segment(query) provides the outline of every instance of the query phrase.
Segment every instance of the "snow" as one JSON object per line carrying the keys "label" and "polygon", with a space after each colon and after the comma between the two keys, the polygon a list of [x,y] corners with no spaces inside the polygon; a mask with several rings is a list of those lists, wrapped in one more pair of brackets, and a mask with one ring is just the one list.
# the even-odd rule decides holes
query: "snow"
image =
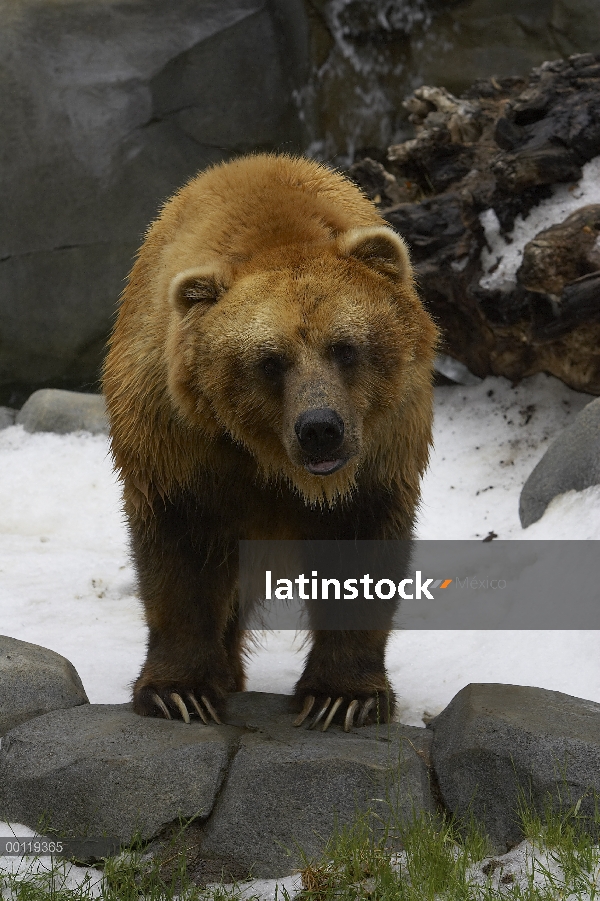
{"label": "snow", "polygon": [[[0,432],[0,630],[3,634],[51,648],[73,661],[92,703],[123,703],[130,699],[130,687],[145,657],[145,626],[127,546],[127,534],[121,510],[120,488],[111,468],[107,438],[81,433],[69,435],[29,434],[17,425]],[[538,375],[513,386],[503,378],[489,378],[476,385],[437,388],[435,399],[435,446],[424,482],[418,536],[425,539],[481,539],[493,530],[501,539],[600,539],[600,486],[556,498],[539,521],[523,532],[517,517],[520,487],[554,438],[592,398],[571,390],[552,377]],[[597,664],[598,633],[590,631],[395,631],[388,647],[388,670],[398,696],[398,719],[414,726],[441,711],[458,691],[469,682],[502,682],[545,687],[600,702],[600,668]],[[285,631],[259,634],[248,664],[248,690],[290,693],[302,667],[303,637]],[[84,881],[87,870],[66,872],[67,884]],[[37,864],[24,860],[32,879],[47,858]],[[0,870],[16,865],[14,859],[1,858]],[[274,885],[261,887],[261,894],[274,893]],[[0,824],[0,834],[8,835],[6,824]]]}
{"label": "snow", "polygon": [[583,206],[600,202],[600,157],[596,157],[583,167],[582,177],[578,183],[569,185],[561,184],[554,188],[552,196],[538,204],[524,220],[520,214],[516,217],[512,233],[505,237],[500,234],[500,225],[494,209],[489,209],[480,214],[480,219],[490,250],[484,248],[481,258],[484,274],[480,281],[480,286],[488,290],[499,290],[506,294],[516,286],[516,273],[522,261],[524,248],[539,232],[563,221],[572,213]]}
{"label": "snow", "polygon": [[[500,539],[519,538],[551,539],[559,537],[545,518],[523,532],[518,517],[519,495],[523,484],[553,438],[574,419],[577,413],[594,398],[573,391],[554,379],[541,374],[523,381],[513,389],[503,378],[489,378],[475,386],[439,387],[436,391],[435,435],[434,449],[422,487],[423,496],[418,537],[426,539],[481,539],[493,530]],[[596,531],[586,525],[585,538],[600,537],[600,516],[595,515]],[[584,528],[574,510],[568,527]],[[579,495],[579,503],[592,506],[588,497]]]}
{"label": "snow", "polygon": [[581,871],[576,877],[568,866],[561,865],[565,857],[555,850],[545,849],[529,841],[523,841],[504,855],[484,859],[471,866],[466,874],[469,885],[489,888],[496,897],[507,895],[514,897],[531,897],[536,889],[540,897],[570,898],[574,901],[590,901],[597,896],[600,880],[599,849],[596,845],[591,851],[590,870],[586,871],[586,862],[582,856],[580,860]]}
{"label": "snow", "polygon": [[[64,655],[76,666],[92,703],[124,703],[130,699],[130,686],[144,660],[145,628],[128,551],[119,487],[112,471],[106,438],[83,433],[64,436],[26,433],[19,425],[0,432],[0,604],[1,633],[50,648]],[[489,378],[477,385],[436,388],[435,447],[425,479],[418,535],[428,539],[481,539],[492,531],[502,539],[600,538],[600,486],[556,498],[540,521],[523,531],[517,518],[520,488],[552,440],[592,398],[571,390],[554,378],[539,374],[513,387],[503,378]],[[437,631],[396,631],[390,640],[388,668],[399,699],[399,719],[409,724],[422,725],[423,717],[438,713],[467,682],[507,682],[536,685],[600,701],[600,670],[597,661],[595,632]],[[302,668],[303,636],[284,631],[259,634],[248,664],[249,690],[291,692]]]}
{"label": "snow", "polygon": [[[567,897],[571,901],[591,901],[596,898],[600,882],[600,849],[596,846],[589,849],[589,853],[568,855],[555,848],[547,849],[526,839],[504,854],[485,858],[470,865],[465,873],[466,881],[471,889],[470,898],[486,899],[493,897],[562,899]],[[406,880],[410,881],[407,851],[391,854],[392,868]],[[445,895],[439,895],[440,901]]]}
{"label": "snow", "polygon": [[[576,898],[580,901],[590,901],[595,898],[600,887],[600,849],[596,846],[591,849],[589,858],[586,854],[569,856],[525,840],[504,854],[485,858],[469,865],[466,874],[467,883],[474,889],[473,897],[517,897],[527,896],[534,888],[541,896],[549,898]],[[50,897],[62,890],[84,888],[82,895],[90,899],[102,897],[102,871],[93,868],[77,866],[67,862],[59,863],[57,858],[13,857],[0,857],[0,872],[45,888]],[[295,899],[304,889],[301,874],[275,879],[257,879],[228,884],[214,883],[206,885],[205,898],[211,898],[216,891],[219,897],[247,901],[257,898],[261,901],[277,901],[282,898]],[[402,879],[411,881],[406,850],[391,855],[392,868]],[[24,826],[0,823],[0,834],[29,838],[34,837],[36,833]],[[373,880],[368,878],[355,884],[357,889],[362,887],[366,896]],[[0,882],[0,897],[10,901],[12,896],[9,887],[3,890]],[[579,865],[577,871],[572,870],[575,862]]]}
{"label": "snow", "polygon": [[83,433],[62,436],[46,433],[28,434],[18,425],[0,432],[0,578],[0,633],[51,648],[67,657],[78,670],[91,701],[103,703],[127,701],[129,693],[128,685],[143,661],[145,636],[141,608],[135,594],[135,578],[127,553],[127,534],[121,511],[120,491],[112,472],[106,438]]}

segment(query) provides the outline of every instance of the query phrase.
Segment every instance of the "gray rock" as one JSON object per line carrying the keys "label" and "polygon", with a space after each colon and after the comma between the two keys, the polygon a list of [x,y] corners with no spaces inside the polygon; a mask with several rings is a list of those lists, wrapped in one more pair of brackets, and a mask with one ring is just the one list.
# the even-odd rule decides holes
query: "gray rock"
{"label": "gray rock", "polygon": [[293,727],[289,709],[289,698],[277,695],[247,693],[231,696],[227,721],[245,728],[238,752],[231,766],[226,786],[204,831],[200,846],[203,855],[225,861],[234,858],[258,877],[274,877],[289,873],[303,864],[302,852],[310,857],[322,854],[326,841],[337,824],[341,827],[352,822],[358,810],[369,808],[385,816],[396,803],[399,816],[409,818],[414,810],[434,811],[426,765],[430,736],[426,730],[395,724],[365,727],[346,734],[336,725],[326,733]]}
{"label": "gray rock", "polygon": [[89,703],[80,679],[73,665],[65,658],[51,650],[5,636],[0,636],[0,737],[16,726],[50,711],[75,707]]}
{"label": "gray rock", "polygon": [[150,838],[164,825],[180,817],[206,817],[210,813],[238,739],[238,730],[230,727],[214,727],[136,716],[128,705],[86,705],[45,715],[15,728],[3,738],[0,750],[0,819],[18,821],[35,829],[41,819],[64,835],[98,837],[104,835],[117,836],[124,842],[129,842],[138,830],[143,838]]}
{"label": "gray rock", "polygon": [[17,411],[11,408],[3,406],[0,406],[0,430],[4,429],[14,424]]}
{"label": "gray rock", "polygon": [[67,391],[56,389],[41,389],[33,393],[16,416],[16,423],[21,425],[29,432],[53,432],[61,434],[82,430],[97,434],[108,434],[109,427],[103,395]]}
{"label": "gray rock", "polygon": [[77,388],[97,381],[105,343],[123,282],[144,231],[163,201],[200,169],[249,149],[301,148],[301,123],[293,92],[304,82],[303,67],[307,65],[305,12],[301,0],[282,0],[270,5],[261,0],[181,0],[176,4],[121,0],[63,0],[19,0],[0,9],[0,52],[3,88],[0,94],[0,189],[7,214],[0,223],[0,401],[15,403],[37,387]]}
{"label": "gray rock", "polygon": [[572,697],[565,694],[531,687],[494,684],[470,684],[460,691],[442,713],[431,722],[433,733],[432,760],[443,800],[453,814],[463,817],[471,812],[483,825],[497,849],[505,850],[523,838],[517,814],[520,793],[541,812],[548,800],[568,806],[582,798],[580,813],[594,822],[594,792],[600,792],[600,704]]}
{"label": "gray rock", "polygon": [[589,404],[579,413],[574,422],[557,437],[533,470],[522,488],[519,504],[519,513],[521,524],[524,528],[539,520],[553,498],[570,490],[580,491],[593,485],[600,484],[600,398]]}
{"label": "gray rock", "polygon": [[438,354],[434,361],[435,371],[440,374],[453,383],[469,386],[473,386],[481,383],[482,379],[472,374],[465,365],[445,354]]}
{"label": "gray rock", "polygon": [[63,834],[116,836],[127,843],[137,829],[144,838],[158,837],[151,847],[158,855],[167,842],[172,857],[171,824],[180,817],[197,819],[185,832],[186,847],[205,862],[202,871],[220,874],[222,869],[237,878],[287,875],[302,863],[300,848],[310,855],[321,854],[334,828],[352,822],[358,810],[368,807],[384,814],[390,804],[402,818],[411,816],[413,809],[433,811],[427,768],[431,732],[396,724],[367,727],[346,735],[337,724],[326,733],[293,728],[288,696],[246,692],[230,697],[226,726],[215,727],[135,716],[128,705],[94,705],[52,713],[20,726],[4,737],[0,751],[0,820],[13,820],[35,827],[41,817]]}

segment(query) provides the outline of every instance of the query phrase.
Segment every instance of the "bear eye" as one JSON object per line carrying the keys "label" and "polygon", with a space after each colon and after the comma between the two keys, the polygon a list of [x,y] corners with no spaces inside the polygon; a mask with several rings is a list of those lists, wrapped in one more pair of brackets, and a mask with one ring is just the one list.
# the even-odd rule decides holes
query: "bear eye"
{"label": "bear eye", "polygon": [[334,358],[341,366],[352,366],[356,361],[358,353],[355,346],[347,342],[339,342],[331,346],[331,351]]}
{"label": "bear eye", "polygon": [[270,380],[276,380],[282,375],[285,369],[285,361],[282,357],[275,354],[271,354],[263,359],[260,364],[263,374]]}

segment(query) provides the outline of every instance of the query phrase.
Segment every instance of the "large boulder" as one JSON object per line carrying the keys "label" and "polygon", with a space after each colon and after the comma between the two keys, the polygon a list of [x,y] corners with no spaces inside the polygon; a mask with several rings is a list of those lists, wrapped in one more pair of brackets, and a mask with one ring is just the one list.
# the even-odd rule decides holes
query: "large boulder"
{"label": "large boulder", "polygon": [[548,801],[564,811],[579,801],[581,818],[587,817],[590,829],[598,828],[594,818],[596,801],[600,788],[600,704],[572,697],[562,693],[532,687],[495,684],[471,684],[463,688],[431,723],[433,734],[432,759],[442,799],[451,812],[462,818],[472,814],[481,822],[496,848],[503,851],[523,838],[518,807],[522,801],[543,813]]}
{"label": "large boulder", "polygon": [[571,490],[581,491],[594,485],[600,484],[600,398],[586,406],[578,415],[573,423],[556,438],[533,470],[522,488],[519,504],[519,513],[521,525],[525,528],[540,519],[549,503],[557,496]]}
{"label": "large boulder", "polygon": [[88,699],[80,678],[72,664],[58,653],[42,647],[5,636],[0,636],[0,736],[22,723],[52,711],[88,705]]}
{"label": "large boulder", "polygon": [[0,190],[6,212],[0,223],[0,400],[17,406],[37,387],[94,388],[119,293],[143,233],[164,200],[199,169],[243,151],[273,148],[300,149],[304,142],[294,91],[304,81],[307,56],[302,0],[280,0],[272,5],[259,0],[182,0],[176,4],[114,0],[17,0],[0,10],[0,56],[2,60],[2,90],[0,94]]}
{"label": "large boulder", "polygon": [[31,395],[16,416],[16,424],[22,425],[27,432],[53,432],[61,434],[77,431],[87,431],[93,434],[108,434],[109,426],[104,397],[98,394],[90,394],[53,389],[40,389]]}
{"label": "large boulder", "polygon": [[147,838],[178,817],[208,817],[224,777],[238,737],[236,728],[186,727],[184,723],[138,717],[125,705],[89,705],[52,713],[15,728],[3,738],[0,754],[0,819],[17,821],[35,829],[42,820],[61,834],[76,837],[107,835],[128,844],[136,833]]}
{"label": "large boulder", "polygon": [[434,811],[427,766],[431,734],[422,729],[394,724],[364,727],[346,735],[337,725],[325,733],[293,727],[288,696],[244,692],[230,697],[226,726],[206,726],[196,720],[190,724],[136,716],[128,705],[93,705],[46,715],[13,729],[4,737],[0,751],[0,820],[14,820],[35,828],[40,818],[63,834],[115,837],[127,843],[136,831],[145,840],[162,834],[178,818],[196,818],[184,837],[193,856],[206,859],[205,871],[228,871],[237,879],[249,874],[267,877],[289,874],[302,864],[302,852],[320,855],[336,825],[349,824],[361,808],[386,813],[388,803],[397,808],[399,816],[410,818],[414,810]]}
{"label": "large boulder", "polygon": [[303,852],[309,859],[322,854],[326,837],[331,835],[335,827],[351,823],[359,810],[369,809],[385,817],[393,806],[400,819],[410,820],[414,811],[434,812],[435,806],[430,792],[427,765],[431,737],[426,730],[397,724],[363,727],[347,735],[337,726],[325,733],[294,727],[289,711],[289,697],[246,693],[233,696],[229,704],[228,721],[246,729],[230,769],[226,789],[221,795],[201,839],[201,849],[206,856],[225,862],[232,857],[260,876],[276,876],[302,866]]}

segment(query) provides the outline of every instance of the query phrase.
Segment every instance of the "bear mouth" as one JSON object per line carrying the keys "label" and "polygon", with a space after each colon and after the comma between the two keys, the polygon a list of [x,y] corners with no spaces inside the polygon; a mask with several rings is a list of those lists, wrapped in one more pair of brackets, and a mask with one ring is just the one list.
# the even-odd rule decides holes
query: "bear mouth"
{"label": "bear mouth", "polygon": [[331,474],[339,470],[347,462],[346,458],[337,458],[339,459],[316,461],[309,461],[304,464],[306,469],[312,474],[324,476]]}

